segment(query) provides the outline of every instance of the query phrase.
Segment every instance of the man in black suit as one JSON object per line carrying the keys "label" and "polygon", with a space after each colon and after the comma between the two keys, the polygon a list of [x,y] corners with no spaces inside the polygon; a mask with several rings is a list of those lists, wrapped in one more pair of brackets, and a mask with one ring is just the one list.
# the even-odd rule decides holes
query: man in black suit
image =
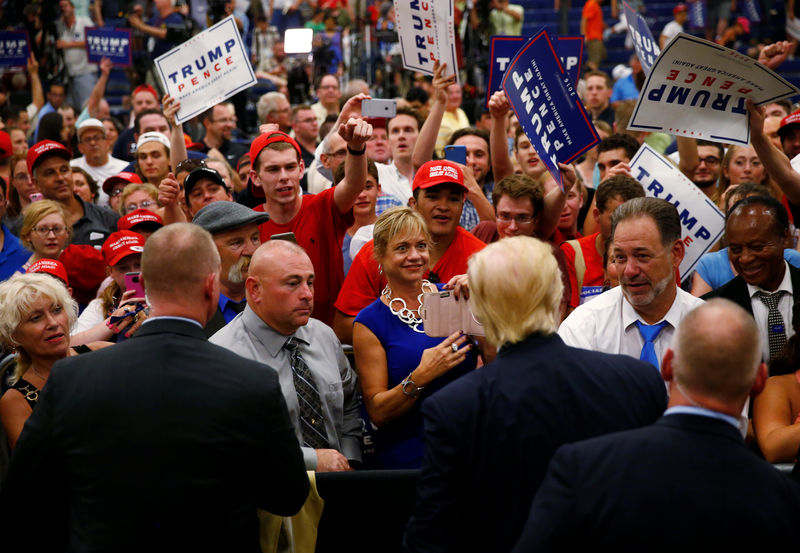
{"label": "man in black suit", "polygon": [[705,295],[703,299],[719,297],[731,300],[753,316],[760,331],[763,359],[768,360],[780,356],[787,341],[795,332],[792,324],[794,301],[794,290],[800,291],[800,270],[788,264],[784,259],[784,247],[791,247],[788,215],[782,204],[773,198],[765,196],[751,196],[736,203],[729,212],[726,223],[726,236],[730,261],[739,275],[723,286]]}
{"label": "man in black suit", "polygon": [[509,551],[521,532],[528,507],[544,475],[551,455],[562,444],[618,430],[648,425],[658,419],[666,405],[666,389],[654,366],[629,357],[567,347],[555,333],[563,287],[558,266],[550,246],[536,239],[522,236],[503,239],[490,245],[470,258],[468,275],[471,308],[483,323],[488,342],[501,347],[494,362],[457,380],[427,399],[423,408],[426,447],[418,484],[416,509],[408,525],[404,541],[405,550],[422,552]]}
{"label": "man in black suit", "polygon": [[682,322],[662,364],[662,373],[670,388],[669,408],[655,425],[562,446],[553,457],[546,476],[533,503],[525,529],[513,551],[519,553],[546,551],[684,551],[792,551],[800,545],[800,487],[748,450],[742,438],[741,411],[749,396],[760,392],[766,379],[766,366],[761,361],[758,331],[752,318],[732,302],[716,298],[692,311]]}
{"label": "man in black suit", "polygon": [[[25,548],[9,547],[7,551],[31,551],[53,534],[50,514],[68,512],[68,551],[126,551],[260,552],[257,507],[285,517],[298,511],[308,496],[309,485],[302,457],[275,371],[207,342],[202,328],[218,306],[220,260],[210,234],[194,224],[178,223],[159,229],[148,241],[142,257],[142,274],[152,314],[133,338],[119,345],[57,362],[37,407],[25,426],[16,447],[2,495],[3,548],[18,537]],[[47,544],[50,551],[65,550],[64,545]]]}

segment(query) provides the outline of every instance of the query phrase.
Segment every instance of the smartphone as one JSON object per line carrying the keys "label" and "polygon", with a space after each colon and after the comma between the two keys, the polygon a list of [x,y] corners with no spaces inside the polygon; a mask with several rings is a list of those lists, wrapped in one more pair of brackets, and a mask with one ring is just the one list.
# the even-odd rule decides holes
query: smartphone
{"label": "smartphone", "polygon": [[484,336],[485,332],[482,325],[474,316],[469,308],[468,302],[463,298],[456,300],[451,290],[423,294],[423,304],[420,308],[420,315],[424,323],[425,334],[432,337],[446,337],[459,330],[467,334],[477,336]]}
{"label": "smartphone", "polygon": [[466,165],[467,151],[465,145],[449,145],[444,147],[445,159],[462,165]]}
{"label": "smartphone", "polygon": [[270,240],[285,240],[297,244],[296,235],[292,232],[274,234],[270,236]]}
{"label": "smartphone", "polygon": [[367,99],[362,101],[361,106],[361,112],[363,117],[391,118],[395,117],[397,108],[395,99]]}
{"label": "smartphone", "polygon": [[44,198],[43,194],[39,192],[35,192],[37,193],[31,193],[29,196],[29,201],[32,203],[38,201],[45,199]]}
{"label": "smartphone", "polygon": [[141,277],[139,272],[130,272],[125,274],[125,285],[126,291],[130,290],[134,291],[133,297],[138,297],[145,298],[145,293]]}
{"label": "smartphone", "polygon": [[[289,54],[308,53],[312,51],[312,46],[314,30],[309,28],[297,28],[295,29],[286,29],[284,36],[284,53]],[[287,3],[287,9],[291,8],[291,4]]]}

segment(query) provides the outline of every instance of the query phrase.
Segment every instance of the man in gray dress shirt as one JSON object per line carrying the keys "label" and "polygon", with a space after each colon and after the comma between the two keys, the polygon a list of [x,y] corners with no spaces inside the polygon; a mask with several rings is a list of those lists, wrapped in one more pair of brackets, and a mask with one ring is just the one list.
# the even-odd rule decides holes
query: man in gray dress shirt
{"label": "man in gray dress shirt", "polygon": [[360,447],[362,424],[359,414],[357,391],[357,378],[343,354],[340,343],[330,328],[322,322],[312,318],[314,271],[310,258],[300,246],[284,240],[274,240],[261,245],[252,257],[246,284],[247,307],[209,341],[232,350],[242,356],[262,362],[278,371],[280,383],[303,454],[307,469],[321,472],[351,470],[351,463],[361,461]]}

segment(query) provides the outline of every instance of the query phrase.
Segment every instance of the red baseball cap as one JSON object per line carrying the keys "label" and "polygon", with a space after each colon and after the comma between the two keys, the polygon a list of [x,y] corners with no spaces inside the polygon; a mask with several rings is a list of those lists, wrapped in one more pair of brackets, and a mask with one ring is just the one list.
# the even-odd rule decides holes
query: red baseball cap
{"label": "red baseball cap", "polygon": [[263,149],[272,143],[283,142],[290,144],[297,152],[298,156],[302,155],[299,146],[296,141],[287,134],[280,131],[273,131],[259,135],[251,144],[249,155],[251,160],[255,160]]}
{"label": "red baseball cap", "polygon": [[13,150],[10,135],[5,131],[0,130],[0,159],[7,159],[13,155]]}
{"label": "red baseball cap", "polygon": [[58,142],[50,140],[44,140],[37,143],[28,150],[27,157],[27,166],[30,175],[33,175],[33,170],[36,164],[42,159],[51,155],[57,155],[69,161],[72,156],[71,152],[62,144]]}
{"label": "red baseball cap", "polygon": [[688,12],[688,6],[684,3],[678,3],[673,9],[673,15],[677,15],[679,13],[684,12]]}
{"label": "red baseball cap", "polygon": [[433,160],[427,162],[420,167],[416,173],[413,181],[412,190],[420,189],[425,189],[442,184],[448,183],[458,185],[465,193],[469,191],[464,182],[463,172],[460,167],[456,164],[447,160]]}
{"label": "red baseball cap", "polygon": [[119,231],[130,230],[138,225],[144,225],[155,230],[163,226],[163,220],[158,214],[146,209],[137,209],[120,218],[117,223],[118,229]]}
{"label": "red baseball cap", "polygon": [[119,182],[123,182],[127,184],[134,183],[141,184],[142,182],[140,178],[137,174],[130,172],[121,172],[105,180],[102,185],[102,189],[106,194],[110,194],[114,185]]}
{"label": "red baseball cap", "polygon": [[152,94],[158,102],[158,95],[155,89],[151,85],[143,84],[136,87],[131,94],[131,99],[137,94],[144,91]]}
{"label": "red baseball cap", "polygon": [[60,279],[65,285],[69,286],[69,281],[66,269],[61,262],[53,259],[43,258],[32,264],[28,268],[26,272],[29,273],[47,273]]}
{"label": "red baseball cap", "polygon": [[107,238],[102,247],[102,253],[107,266],[112,267],[125,257],[134,254],[140,254],[144,251],[145,240],[143,236],[130,230],[121,230],[113,233]]}
{"label": "red baseball cap", "polygon": [[73,290],[73,297],[79,302],[85,304],[95,298],[97,289],[106,277],[106,266],[101,252],[90,245],[82,244],[69,244],[60,255],[59,259],[65,268],[68,275],[70,284]]}
{"label": "red baseball cap", "polygon": [[782,138],[786,131],[785,129],[791,125],[800,124],[800,110],[798,110],[788,115],[781,120],[779,128],[777,132],[780,137]]}

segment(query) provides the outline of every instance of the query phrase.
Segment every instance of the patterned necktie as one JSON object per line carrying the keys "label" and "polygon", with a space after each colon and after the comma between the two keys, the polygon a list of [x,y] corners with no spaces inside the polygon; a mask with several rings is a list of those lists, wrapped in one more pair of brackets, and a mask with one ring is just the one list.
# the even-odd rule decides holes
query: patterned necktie
{"label": "patterned necktie", "polygon": [[300,421],[303,440],[303,446],[315,449],[326,449],[330,447],[322,413],[322,406],[319,393],[315,385],[311,372],[299,352],[296,340],[292,337],[285,343],[284,347],[289,353],[291,370],[300,409]]}
{"label": "patterned necktie", "polygon": [[782,354],[787,341],[784,320],[778,308],[779,301],[786,292],[780,290],[773,293],[769,293],[761,291],[754,292],[756,296],[768,309],[768,313],[767,322],[770,360],[774,359]]}
{"label": "patterned necktie", "polygon": [[660,369],[659,359],[656,354],[654,346],[654,341],[664,327],[668,324],[666,320],[654,325],[647,325],[638,320],[635,323],[644,342],[639,359],[650,363],[658,369]]}

